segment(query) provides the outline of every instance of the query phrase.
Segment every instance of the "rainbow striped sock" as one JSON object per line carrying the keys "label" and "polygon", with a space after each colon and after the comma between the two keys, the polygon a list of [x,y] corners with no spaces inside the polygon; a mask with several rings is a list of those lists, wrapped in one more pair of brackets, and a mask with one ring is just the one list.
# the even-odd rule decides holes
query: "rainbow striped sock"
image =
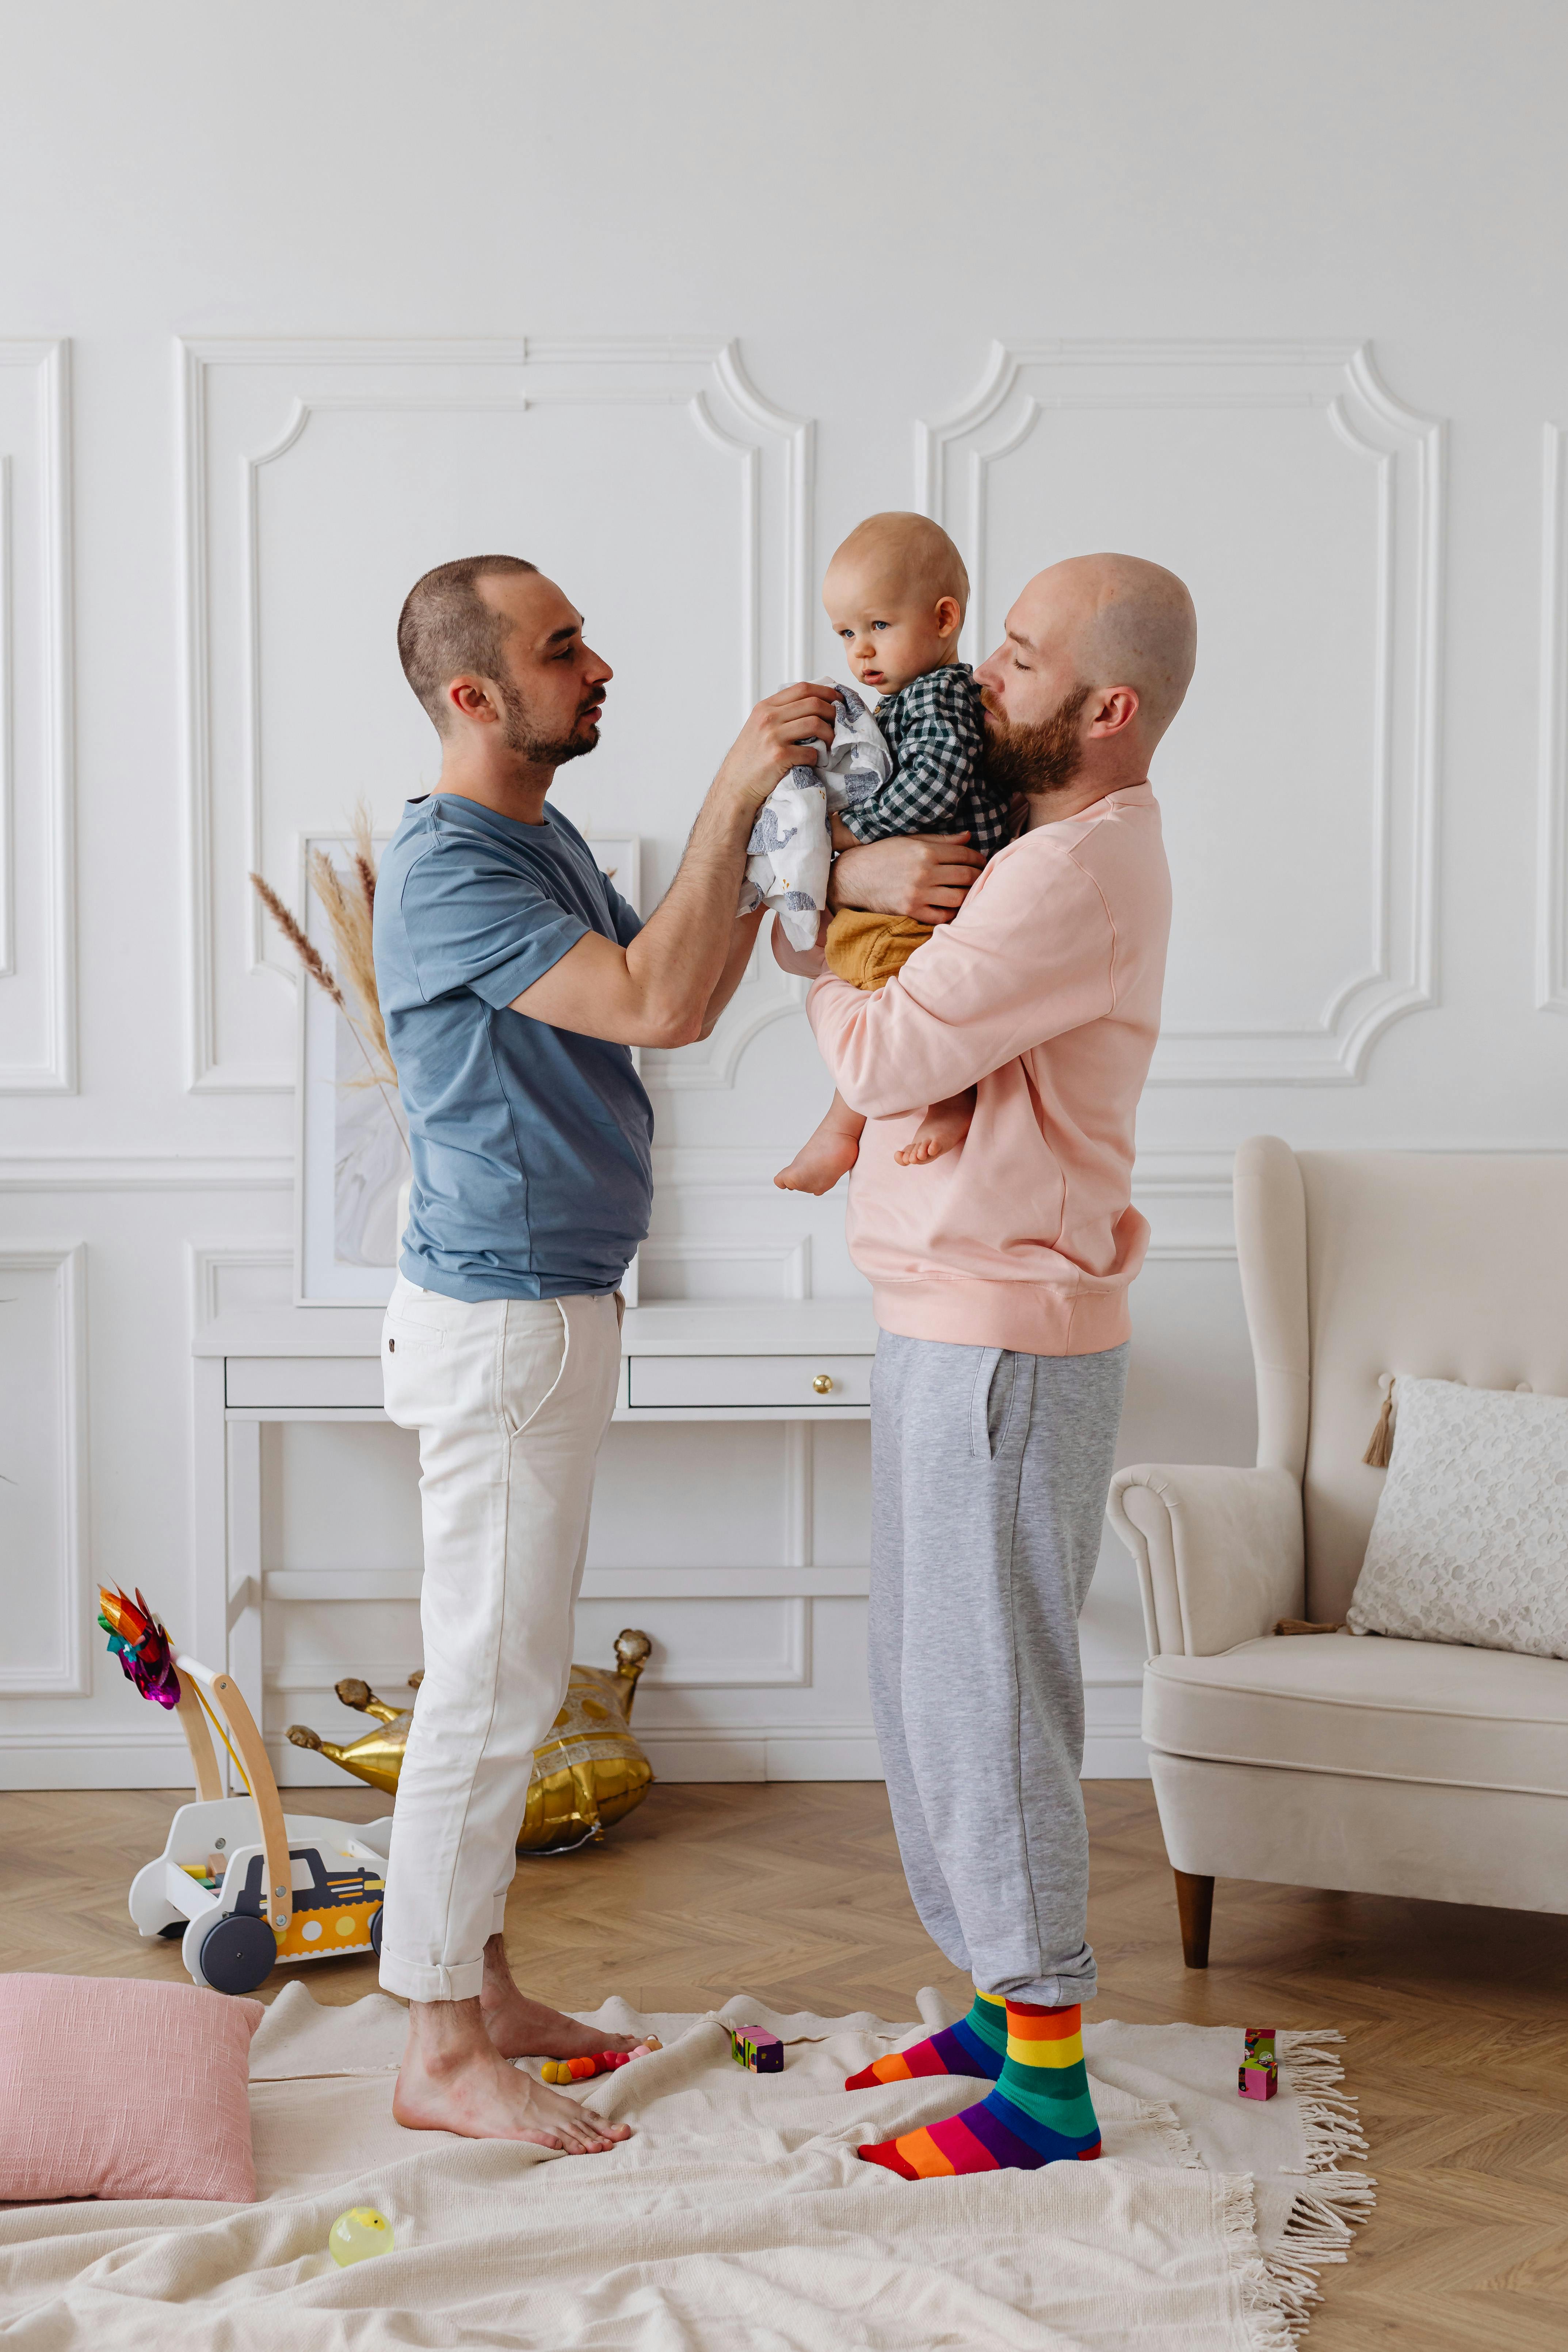
{"label": "rainbow striped sock", "polygon": [[882,2143],[861,2145],[858,2155],[910,2179],[965,2174],[995,2168],[1033,2168],[1060,2158],[1098,2158],[1102,2147],[1083,2060],[1080,2006],[1055,2010],[1008,2000],[1006,2057],[994,2091],[983,2101],[954,2116]]}
{"label": "rainbow striped sock", "polygon": [[996,2081],[1003,2070],[1007,2044],[1005,2000],[976,1990],[970,2012],[954,2026],[941,2031],[907,2050],[879,2058],[846,2080],[845,2088],[853,2092],[889,2083],[946,2074]]}

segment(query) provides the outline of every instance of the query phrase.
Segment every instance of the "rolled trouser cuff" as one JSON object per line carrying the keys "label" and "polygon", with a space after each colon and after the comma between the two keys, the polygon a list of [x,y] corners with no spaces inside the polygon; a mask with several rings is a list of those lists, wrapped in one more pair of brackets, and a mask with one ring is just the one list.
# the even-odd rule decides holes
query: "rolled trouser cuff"
{"label": "rolled trouser cuff", "polygon": [[976,1988],[1000,1999],[1048,2009],[1060,2009],[1094,2000],[1097,1992],[1097,1970],[1092,1948],[1084,1943],[1075,1954],[1059,1958],[1053,1969],[1028,1979],[1018,1973],[999,1974],[993,1979],[975,1972]]}
{"label": "rolled trouser cuff", "polygon": [[458,2001],[479,1997],[483,1975],[483,1957],[448,1966],[405,1959],[384,1949],[381,1956],[379,1979],[383,1990],[405,2000],[421,2001]]}

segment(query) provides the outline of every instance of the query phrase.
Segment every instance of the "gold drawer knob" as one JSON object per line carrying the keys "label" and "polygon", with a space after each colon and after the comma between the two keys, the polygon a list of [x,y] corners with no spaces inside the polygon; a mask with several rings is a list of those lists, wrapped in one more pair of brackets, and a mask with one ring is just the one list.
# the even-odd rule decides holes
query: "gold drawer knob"
{"label": "gold drawer knob", "polygon": [[820,1372],[813,1377],[812,1387],[818,1395],[826,1395],[831,1392],[834,1387],[834,1381],[831,1376],[824,1372]]}

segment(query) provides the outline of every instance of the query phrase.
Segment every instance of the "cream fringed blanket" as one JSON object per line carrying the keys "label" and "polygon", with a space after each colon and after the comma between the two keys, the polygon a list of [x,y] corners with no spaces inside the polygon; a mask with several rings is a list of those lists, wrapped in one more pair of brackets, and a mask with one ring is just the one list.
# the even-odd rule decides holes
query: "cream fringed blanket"
{"label": "cream fringed blanket", "polygon": [[[1285,2089],[1267,2108],[1236,2099],[1237,2032],[1100,2025],[1085,2036],[1106,2158],[1025,2172],[910,2183],[858,2161],[855,2147],[952,2112],[964,2088],[946,2077],[846,2095],[843,2075],[947,2019],[935,1995],[921,1995],[922,2027],[892,2029],[872,2017],[782,2016],[741,1995],[719,2014],[770,2028],[788,2044],[783,2076],[743,2074],[712,2020],[637,2014],[614,2000],[595,2015],[608,2031],[658,2031],[668,2046],[589,2087],[584,2103],[635,2127],[613,2155],[566,2159],[537,2148],[401,2131],[389,2113],[404,2012],[379,1994],[344,2009],[320,2008],[294,1983],[274,2003],[252,2046],[252,2100],[260,2201],[253,2206],[80,2203],[0,2211],[0,2329],[19,2352],[152,2347],[158,2352],[377,2352],[384,2347],[505,2347],[532,2352],[1288,2352],[1310,2299],[1312,2264],[1342,2259],[1371,2186],[1322,2168],[1362,2147],[1323,2036],[1283,2036]],[[396,2252],[339,2273],[323,2250],[335,2214],[365,2202],[393,2221]]]}

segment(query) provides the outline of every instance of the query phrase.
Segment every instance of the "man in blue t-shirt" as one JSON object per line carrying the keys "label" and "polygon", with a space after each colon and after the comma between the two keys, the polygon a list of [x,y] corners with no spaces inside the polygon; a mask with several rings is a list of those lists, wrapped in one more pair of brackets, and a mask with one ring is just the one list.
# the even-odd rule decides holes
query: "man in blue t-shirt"
{"label": "man in blue t-shirt", "polygon": [[652,1116],[629,1049],[682,1045],[707,1034],[745,971],[761,915],[735,915],[754,812],[784,773],[832,737],[832,692],[812,684],[784,688],[754,709],[706,796],[670,891],[645,926],[600,872],[581,835],[545,799],[557,768],[595,748],[610,669],[584,642],[582,616],[536,567],[512,557],[482,557],[439,566],[409,593],[397,634],[405,671],[442,739],[442,770],[434,793],[411,802],[382,862],[374,919],[377,987],[410,1129],[412,1202],[382,1347],[386,1411],[421,1438],[425,1675],[402,1768],[390,1857],[380,1976],[410,2003],[410,2034],[394,2106],[403,2124],[592,2151],[626,2137],[508,2063],[524,2053],[561,2059],[631,2042],[586,2029],[521,1993],[509,1973],[500,1929],[533,1756],[565,1696],[596,1454],[614,1405],[620,1361],[618,1284],[647,1225]]}

